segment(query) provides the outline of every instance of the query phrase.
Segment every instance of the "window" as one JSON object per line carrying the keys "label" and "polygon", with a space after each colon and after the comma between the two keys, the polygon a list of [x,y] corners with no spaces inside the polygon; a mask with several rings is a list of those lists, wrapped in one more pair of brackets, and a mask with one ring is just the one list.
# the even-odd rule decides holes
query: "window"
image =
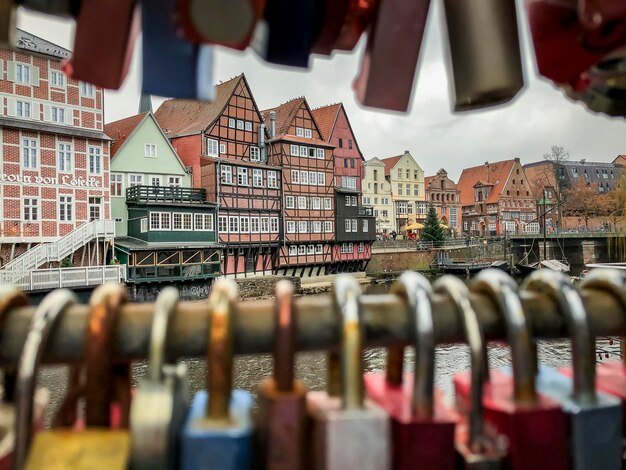
{"label": "window", "polygon": [[92,84],[84,82],[80,82],[80,90],[81,96],[88,98],[93,98],[94,96],[94,87]]}
{"label": "window", "polygon": [[383,218],[387,218],[388,216],[388,210],[382,210],[382,216]]}
{"label": "window", "polygon": [[244,121],[238,119],[236,122],[236,128],[239,130],[243,130],[244,128]]}
{"label": "window", "polygon": [[267,184],[268,188],[278,188],[276,171],[271,170],[267,170]]}
{"label": "window", "polygon": [[351,232],[351,223],[350,219],[345,219],[345,231],[347,232]]}
{"label": "window", "polygon": [[401,184],[398,184],[398,195],[403,195],[403,189]]}
{"label": "window", "polygon": [[294,209],[295,207],[295,200],[294,196],[286,196],[286,208],[290,209]]}
{"label": "window", "polygon": [[306,146],[300,146],[300,156],[303,157],[307,157],[308,155],[308,150]]}
{"label": "window", "polygon": [[397,175],[398,179],[402,179],[402,169],[398,169],[397,171]]}
{"label": "window", "polygon": [[94,174],[101,174],[102,170],[101,149],[97,147],[88,147],[89,173]]}
{"label": "window", "polygon": [[250,160],[253,161],[260,161],[260,151],[259,147],[255,146],[251,146],[250,149]]}
{"label": "window", "polygon": [[318,254],[322,254],[323,252],[323,245],[321,244],[317,244],[315,248],[315,253]]}
{"label": "window", "polygon": [[171,187],[181,187],[182,183],[182,180],[180,176],[168,176],[168,186]]}
{"label": "window", "polygon": [[312,208],[315,210],[320,210],[321,208],[321,199],[318,197],[313,197],[312,200]]}
{"label": "window", "polygon": [[262,170],[260,169],[253,169],[253,186],[258,187],[262,187],[263,185],[263,179]]}
{"label": "window", "polygon": [[24,168],[37,168],[37,141],[34,139],[22,139],[22,144],[21,148],[22,154],[22,164]]}
{"label": "window", "polygon": [[173,213],[172,216],[172,224],[173,230],[182,230],[182,213]]}
{"label": "window", "polygon": [[20,64],[15,64],[15,82],[23,84],[30,84],[31,69],[30,65]]}
{"label": "window", "polygon": [[322,222],[320,221],[314,221],[313,224],[313,233],[321,233],[322,231]]}
{"label": "window", "polygon": [[300,184],[304,185],[308,185],[308,175],[309,175],[307,171],[301,171],[300,174]]}
{"label": "window", "polygon": [[58,170],[61,172],[72,172],[72,148],[71,144],[67,143],[59,143],[57,146],[57,152]]}
{"label": "window", "polygon": [[249,233],[249,228],[250,230],[249,223],[249,217],[241,217],[240,220],[240,229],[241,233]]}
{"label": "window", "polygon": [[414,170],[413,174],[414,180],[418,180],[418,170]]}
{"label": "window", "polygon": [[146,218],[141,218],[140,221],[140,232],[142,233],[146,233],[148,230],[148,219]]}
{"label": "window", "polygon": [[309,184],[312,185],[317,185],[317,172],[312,171],[310,172],[309,173]]}
{"label": "window", "polygon": [[150,212],[150,230],[171,230],[171,213],[167,212]]}
{"label": "window", "polygon": [[129,187],[139,186],[143,185],[143,175],[141,174],[130,174],[129,177]]}
{"label": "window", "polygon": [[[194,230],[193,229],[193,225],[192,214],[188,213],[184,213],[182,214],[183,218],[183,225],[182,229],[188,231]],[[212,231],[212,223],[213,225],[212,218],[212,214],[210,223],[211,229]]]}
{"label": "window", "polygon": [[318,186],[325,186],[325,173],[323,172],[318,172],[317,183],[318,181]]}
{"label": "window", "polygon": [[294,184],[299,184],[299,174],[300,174],[298,170],[291,170],[291,182]]}
{"label": "window", "polygon": [[300,137],[304,137],[304,129],[299,127],[297,127],[296,130],[296,136]]}
{"label": "window", "polygon": [[261,225],[261,232],[264,233],[269,233],[269,218],[267,217],[263,217],[260,219]]}
{"label": "window", "polygon": [[228,233],[228,218],[225,216],[219,216],[218,219],[218,229],[220,233]]}
{"label": "window", "polygon": [[306,246],[304,245],[299,245],[298,248],[298,253],[299,255],[303,255],[306,254]]}
{"label": "window", "polygon": [[299,156],[299,146],[297,145],[290,145],[290,155],[293,156]]}
{"label": "window", "polygon": [[345,203],[346,207],[349,207],[351,204],[351,200],[350,196],[345,196]]}
{"label": "window", "polygon": [[161,230],[170,230],[171,228],[171,224],[170,226],[171,220],[171,214],[167,212],[163,212],[162,214],[161,212]]}
{"label": "window", "polygon": [[221,183],[224,184],[228,185],[232,185],[232,167],[229,165],[222,165],[220,170],[221,174]]}
{"label": "window", "polygon": [[317,159],[322,159],[322,161],[325,157],[325,153],[324,149],[319,148],[317,149],[316,150],[316,155]]}
{"label": "window", "polygon": [[297,254],[297,247],[296,245],[292,245],[290,246],[289,247],[289,256],[296,256]]}
{"label": "window", "polygon": [[306,197],[299,196],[297,200],[298,202],[298,209],[306,209],[307,207],[307,202]]}
{"label": "window", "polygon": [[27,101],[16,101],[16,114],[18,117],[29,118],[31,117],[31,103]]}
{"label": "window", "polygon": [[355,161],[354,159],[350,159],[350,168],[354,169],[355,167]]}
{"label": "window", "polygon": [[350,196],[351,200],[351,204],[356,207],[357,205],[357,196]]}
{"label": "window", "polygon": [[61,88],[65,87],[65,77],[63,73],[58,71],[50,71],[50,86],[53,87],[57,87]]}
{"label": "window", "polygon": [[348,140],[348,148],[351,149],[353,148],[353,142],[350,138],[350,140]]}
{"label": "window", "polygon": [[220,143],[219,147],[221,155],[226,154],[226,144],[222,143]]}
{"label": "window", "polygon": [[342,179],[342,186],[348,189],[356,190],[357,184],[356,177],[349,177],[343,176]]}
{"label": "window", "polygon": [[333,222],[331,221],[325,221],[324,224],[324,232],[328,233],[332,233],[333,231]]}
{"label": "window", "polygon": [[370,205],[370,197],[363,197],[363,204],[366,205]]}
{"label": "window", "polygon": [[237,175],[238,185],[241,186],[248,186],[248,173],[247,168],[243,168],[239,167],[238,169],[237,167]]}
{"label": "window", "polygon": [[229,233],[238,233],[239,231],[239,218],[236,216],[230,216],[229,219]]}
{"label": "window", "polygon": [[406,191],[406,195],[409,196],[411,193],[411,189],[409,184],[406,184],[405,187]]}
{"label": "window", "polygon": [[298,224],[298,233],[308,233],[308,223],[305,221],[299,221]]}
{"label": "window", "polygon": [[73,220],[73,200],[72,196],[59,196],[59,220],[65,222],[69,222]]}
{"label": "window", "polygon": [[150,144],[148,143],[144,145],[144,156],[147,157],[157,157],[157,148],[156,144]]}
{"label": "window", "polygon": [[348,159],[343,159],[344,167],[345,168],[349,167],[348,166]]}
{"label": "window", "polygon": [[381,198],[381,204],[386,205],[390,204],[389,203],[389,199],[387,198]]}
{"label": "window", "polygon": [[248,131],[252,131],[252,122],[248,121],[245,121],[245,130]]}
{"label": "window", "polygon": [[304,132],[304,136],[307,138],[312,138],[312,133],[311,129],[305,129]]}
{"label": "window", "polygon": [[32,222],[39,221],[39,200],[36,198],[23,198],[23,221]]}
{"label": "window", "polygon": [[52,106],[54,107],[51,107],[51,118],[52,122],[57,123],[61,123],[61,124],[65,123],[66,119],[66,112],[65,108],[56,107]]}
{"label": "window", "polygon": [[343,148],[343,139],[341,138],[338,139],[338,144],[339,148]]}
{"label": "window", "polygon": [[360,244],[359,242],[358,249],[358,253],[364,253],[364,244],[362,241]]}
{"label": "window", "polygon": [[323,204],[324,210],[331,210],[332,208],[331,198],[324,198],[323,200]]}
{"label": "window", "polygon": [[219,148],[218,141],[214,139],[207,138],[206,143],[206,151],[208,156],[218,157]]}
{"label": "window", "polygon": [[122,191],[123,193],[123,175],[119,173],[111,173],[110,178],[110,188],[111,196],[119,196],[117,197],[123,196]]}
{"label": "window", "polygon": [[362,222],[363,228],[362,226],[363,232],[368,232],[368,220],[364,219]]}
{"label": "window", "polygon": [[311,158],[315,158],[316,153],[316,149],[312,147],[309,147],[308,149],[309,153],[309,157]]}
{"label": "window", "polygon": [[358,230],[358,226],[357,221],[358,223],[357,219],[352,219],[352,232],[357,232]]}
{"label": "window", "polygon": [[150,185],[153,186],[161,186],[161,176],[159,175],[151,175],[150,178]]}
{"label": "window", "polygon": [[287,233],[295,233],[296,231],[296,226],[295,221],[287,221]]}
{"label": "window", "polygon": [[315,250],[315,249],[314,245],[307,245],[307,255],[312,254],[314,254]]}
{"label": "window", "polygon": [[417,185],[413,185],[413,195],[415,196],[419,196],[419,186]]}
{"label": "window", "polygon": [[251,233],[259,233],[260,231],[260,222],[259,217],[251,217],[250,220],[250,229]]}
{"label": "window", "polygon": [[228,127],[231,128],[235,128],[235,119],[233,118],[229,118],[228,121]]}
{"label": "window", "polygon": [[198,231],[214,231],[213,222],[213,214],[194,214],[195,230]]}

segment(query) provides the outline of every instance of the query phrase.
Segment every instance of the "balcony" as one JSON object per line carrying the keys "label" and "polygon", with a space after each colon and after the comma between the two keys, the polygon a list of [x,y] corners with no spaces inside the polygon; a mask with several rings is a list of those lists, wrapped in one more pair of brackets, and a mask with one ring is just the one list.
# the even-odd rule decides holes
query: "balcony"
{"label": "balcony", "polygon": [[160,202],[173,203],[194,203],[201,204],[206,203],[206,190],[202,188],[164,187],[166,186],[134,186],[126,189],[126,201],[133,203]]}
{"label": "balcony", "polygon": [[373,217],[373,209],[374,208],[370,207],[359,206],[358,209],[358,216],[361,217]]}

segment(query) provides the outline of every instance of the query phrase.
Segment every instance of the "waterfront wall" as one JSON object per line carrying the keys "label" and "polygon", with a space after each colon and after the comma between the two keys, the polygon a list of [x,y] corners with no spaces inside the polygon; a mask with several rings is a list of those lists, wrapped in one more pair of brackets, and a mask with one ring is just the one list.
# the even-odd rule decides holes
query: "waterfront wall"
{"label": "waterfront wall", "polygon": [[367,267],[366,271],[368,275],[375,275],[387,272],[395,272],[407,270],[428,270],[430,263],[434,258],[434,252],[424,251],[420,252],[416,251],[410,251],[406,252],[380,253],[374,253],[370,262]]}

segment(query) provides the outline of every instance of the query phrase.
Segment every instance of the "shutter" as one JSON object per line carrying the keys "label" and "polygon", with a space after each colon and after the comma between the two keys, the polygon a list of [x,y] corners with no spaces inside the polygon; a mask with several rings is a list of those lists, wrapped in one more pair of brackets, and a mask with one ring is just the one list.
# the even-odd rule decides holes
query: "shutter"
{"label": "shutter", "polygon": [[49,122],[51,121],[51,109],[50,105],[44,105],[44,121]]}
{"label": "shutter", "polygon": [[11,98],[8,98],[7,101],[7,115],[10,116],[15,116],[15,100]]}
{"label": "shutter", "polygon": [[0,60],[0,80],[3,80],[4,74],[4,62],[1,58]]}
{"label": "shutter", "polygon": [[39,79],[40,71],[39,67],[33,66],[31,66],[31,84],[36,87],[38,87],[40,82]]}
{"label": "shutter", "polygon": [[73,125],[73,109],[71,108],[66,108],[65,111],[65,123],[68,125]]}
{"label": "shutter", "polygon": [[10,81],[14,82],[15,80],[15,63],[12,61],[8,61],[7,64],[7,80]]}
{"label": "shutter", "polygon": [[39,103],[31,102],[31,119],[36,120],[41,120],[41,113],[40,108],[41,110],[41,106]]}

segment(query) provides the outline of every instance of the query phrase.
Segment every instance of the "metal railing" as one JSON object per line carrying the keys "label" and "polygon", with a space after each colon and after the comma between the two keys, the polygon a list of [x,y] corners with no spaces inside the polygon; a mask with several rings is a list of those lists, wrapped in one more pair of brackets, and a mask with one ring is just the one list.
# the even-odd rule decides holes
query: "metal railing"
{"label": "metal railing", "polygon": [[477,247],[502,243],[502,238],[497,237],[483,239],[477,238],[457,238],[447,239],[442,242],[425,241],[409,239],[397,240],[386,240],[373,242],[373,251],[398,251],[417,250],[440,249],[449,249],[471,247]]}
{"label": "metal railing", "polygon": [[148,202],[169,202],[192,203],[206,203],[206,190],[202,188],[169,187],[159,186],[134,186],[126,189],[126,201],[131,203]]}
{"label": "metal railing", "polygon": [[37,268],[45,263],[52,262],[59,262],[96,238],[102,238],[105,240],[112,240],[115,236],[115,220],[93,220],[82,225],[54,242],[40,244],[22,254],[14,259],[3,267],[3,271],[29,271]]}
{"label": "metal railing", "polygon": [[373,207],[359,206],[358,209],[358,216],[361,217],[373,217]]}
{"label": "metal railing", "polygon": [[0,285],[14,285],[25,291],[49,290],[59,288],[77,288],[95,286],[108,282],[113,282],[117,283],[126,281],[126,265],[111,265],[109,266],[95,266],[64,268],[38,269],[27,271],[0,271]]}

